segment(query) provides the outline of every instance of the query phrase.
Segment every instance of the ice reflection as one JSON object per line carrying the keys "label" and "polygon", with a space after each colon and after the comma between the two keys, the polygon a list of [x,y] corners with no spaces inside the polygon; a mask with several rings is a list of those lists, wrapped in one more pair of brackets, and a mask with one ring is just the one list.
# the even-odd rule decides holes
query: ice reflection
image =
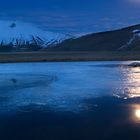
{"label": "ice reflection", "polygon": [[128,68],[125,69],[125,68],[122,70],[124,75],[123,82],[123,84],[121,85],[120,94],[119,92],[117,96],[124,99],[133,98],[135,98],[140,97],[140,69],[139,67],[131,68],[128,67]]}
{"label": "ice reflection", "polygon": [[140,97],[140,68],[131,68],[130,72],[128,72],[128,82],[130,83],[131,81],[132,85],[132,86],[129,87],[129,92],[128,96],[129,98]]}

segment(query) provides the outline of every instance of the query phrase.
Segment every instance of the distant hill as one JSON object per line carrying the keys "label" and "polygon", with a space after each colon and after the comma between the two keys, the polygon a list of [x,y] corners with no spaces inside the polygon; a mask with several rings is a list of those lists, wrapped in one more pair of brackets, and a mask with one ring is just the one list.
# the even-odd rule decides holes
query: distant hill
{"label": "distant hill", "polygon": [[112,31],[103,32],[90,34],[77,38],[72,39],[68,39],[56,45],[56,46],[52,48],[48,48],[48,50],[53,51],[131,51],[129,50],[134,51],[140,50],[140,24],[138,25],[136,25],[125,28],[120,29]]}

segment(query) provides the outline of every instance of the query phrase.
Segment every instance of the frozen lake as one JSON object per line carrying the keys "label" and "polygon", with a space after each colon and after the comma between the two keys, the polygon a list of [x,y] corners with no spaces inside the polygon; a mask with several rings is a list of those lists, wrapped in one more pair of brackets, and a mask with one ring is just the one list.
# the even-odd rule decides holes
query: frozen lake
{"label": "frozen lake", "polygon": [[50,107],[53,109],[57,109],[75,112],[84,110],[88,107],[84,105],[84,100],[92,98],[107,96],[114,96],[126,99],[128,98],[140,96],[140,68],[130,68],[125,66],[132,62],[75,62],[73,63],[31,63],[9,64],[0,64],[0,98],[2,102],[2,106],[0,103],[0,112],[4,111],[11,111],[9,110],[15,111],[21,107],[30,105],[34,104],[35,105],[45,105]]}
{"label": "frozen lake", "polygon": [[127,65],[133,62],[113,62],[68,62],[46,63],[24,63],[4,64],[0,64],[0,124],[1,122],[0,131],[0,137],[4,140],[9,140],[9,138],[18,139],[20,135],[20,140],[24,139],[45,140],[43,139],[52,140],[56,140],[81,139],[79,140],[85,139],[89,140],[94,138],[95,140],[102,139],[113,140],[118,139],[123,139],[127,137],[127,139],[136,138],[140,136],[139,132],[140,128],[140,68],[136,68],[128,67]]}

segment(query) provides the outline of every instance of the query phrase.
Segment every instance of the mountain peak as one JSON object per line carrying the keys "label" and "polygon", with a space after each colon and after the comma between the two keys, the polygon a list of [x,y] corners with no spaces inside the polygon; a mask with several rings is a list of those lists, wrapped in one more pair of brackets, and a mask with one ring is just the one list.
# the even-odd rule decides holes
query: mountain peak
{"label": "mountain peak", "polygon": [[49,31],[45,31],[39,28],[32,24],[16,21],[17,22],[5,21],[0,21],[0,42],[3,42],[5,44],[13,43],[14,44],[18,41],[16,40],[24,42],[26,41],[31,42],[36,41],[38,44],[40,39],[41,40],[42,40],[41,46],[43,44],[44,47],[46,47],[50,44],[57,43],[59,43],[64,40],[70,37],[67,37],[69,36],[63,34],[51,32]]}

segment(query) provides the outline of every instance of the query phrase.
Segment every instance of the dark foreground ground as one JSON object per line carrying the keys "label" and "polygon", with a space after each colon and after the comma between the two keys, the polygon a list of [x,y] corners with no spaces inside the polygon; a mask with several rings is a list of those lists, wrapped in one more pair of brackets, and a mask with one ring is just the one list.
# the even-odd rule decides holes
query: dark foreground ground
{"label": "dark foreground ground", "polygon": [[135,105],[133,108],[133,104],[139,103],[139,99],[129,100],[124,101],[109,97],[102,98],[91,100],[87,100],[87,106],[91,104],[98,104],[98,106],[91,107],[89,111],[73,113],[71,112],[61,112],[57,111],[55,112],[48,107],[47,111],[43,111],[46,106],[40,106],[31,105],[20,109],[22,111],[12,116],[5,115],[7,116],[0,117],[0,139],[3,140],[139,140],[140,136],[139,132],[140,128],[139,117],[135,116],[135,112],[136,110]]}
{"label": "dark foreground ground", "polygon": [[123,60],[121,61],[134,60],[140,60],[140,53],[139,51],[137,52],[16,52],[0,53],[0,61],[1,63],[12,62],[48,62],[67,61],[118,61]]}

